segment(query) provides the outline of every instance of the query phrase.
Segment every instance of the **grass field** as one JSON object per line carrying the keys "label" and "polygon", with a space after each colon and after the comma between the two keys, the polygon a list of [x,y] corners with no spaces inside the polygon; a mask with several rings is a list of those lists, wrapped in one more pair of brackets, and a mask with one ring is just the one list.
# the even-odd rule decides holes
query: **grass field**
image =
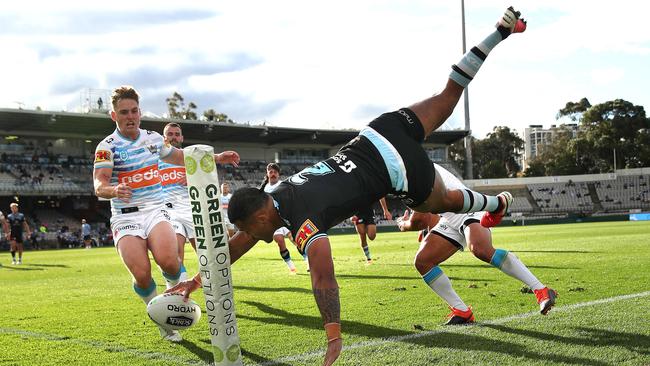
{"label": "grass field", "polygon": [[[619,222],[499,228],[494,230],[495,247],[513,250],[540,280],[559,292],[558,306],[545,317],[538,314],[534,295],[521,292],[522,284],[474,258],[470,253],[459,253],[441,266],[465,301],[472,305],[479,324],[467,327],[441,327],[448,310],[441,300],[425,285],[411,264],[418,246],[415,233],[380,233],[370,247],[376,263],[367,267],[355,235],[331,237],[341,297],[344,350],[336,365],[550,365],[650,365],[650,222]],[[130,278],[113,248],[26,252],[23,266],[11,266],[9,253],[1,253],[0,282],[0,365],[196,365],[210,362],[209,337],[204,315],[200,324],[184,332],[184,343],[172,344],[159,340],[158,332],[144,312],[144,305],[131,289]],[[260,243],[233,267],[237,318],[245,364],[282,365],[319,365],[325,342],[320,317],[311,292],[309,277],[296,251],[291,251],[300,273],[290,276],[274,245]],[[196,256],[190,252],[186,261],[187,268],[197,268]],[[165,286],[159,271],[154,274],[161,293]],[[202,305],[203,297],[200,290],[193,297]]]}

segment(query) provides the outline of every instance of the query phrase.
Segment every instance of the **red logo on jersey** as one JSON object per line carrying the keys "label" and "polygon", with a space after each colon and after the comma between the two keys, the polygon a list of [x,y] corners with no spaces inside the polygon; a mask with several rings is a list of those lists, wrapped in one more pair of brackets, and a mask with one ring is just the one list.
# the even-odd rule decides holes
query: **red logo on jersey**
{"label": "red logo on jersey", "polygon": [[157,184],[161,182],[160,175],[158,169],[158,165],[154,164],[143,168],[128,172],[120,172],[118,175],[118,183],[125,183],[129,186],[135,189],[150,186]]}
{"label": "red logo on jersey", "polygon": [[185,168],[181,166],[171,167],[160,170],[160,176],[162,185],[164,186],[172,184],[177,184],[186,185],[186,175]]}
{"label": "red logo on jersey", "polygon": [[301,225],[301,226],[297,233],[295,240],[295,243],[299,250],[302,252],[307,241],[315,234],[320,230],[308,219]]}
{"label": "red logo on jersey", "polygon": [[98,150],[95,154],[95,159],[94,163],[97,163],[109,161],[111,160],[111,152],[106,150]]}

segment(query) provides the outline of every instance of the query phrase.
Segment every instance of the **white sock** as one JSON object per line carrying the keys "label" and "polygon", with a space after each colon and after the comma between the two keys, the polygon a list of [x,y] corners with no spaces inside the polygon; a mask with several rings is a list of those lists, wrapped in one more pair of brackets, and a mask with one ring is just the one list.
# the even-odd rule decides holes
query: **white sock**
{"label": "white sock", "polygon": [[424,281],[426,282],[433,291],[452,307],[462,311],[468,310],[468,308],[464,302],[460,298],[454,290],[449,279],[438,266],[434,266],[429,272],[422,276]]}
{"label": "white sock", "polygon": [[514,254],[502,249],[497,249],[491,261],[492,265],[498,268],[503,272],[519,280],[524,283],[533,290],[538,290],[545,287],[530,271]]}

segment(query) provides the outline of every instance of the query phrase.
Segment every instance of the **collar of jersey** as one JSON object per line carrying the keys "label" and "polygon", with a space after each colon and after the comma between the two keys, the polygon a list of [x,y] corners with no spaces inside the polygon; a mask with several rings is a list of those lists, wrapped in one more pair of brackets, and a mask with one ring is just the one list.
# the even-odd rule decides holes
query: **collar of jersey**
{"label": "collar of jersey", "polygon": [[117,128],[116,128],[115,132],[117,136],[118,136],[122,139],[132,143],[134,143],[138,141],[142,135],[142,134],[139,128],[139,132],[138,136],[135,140],[131,139],[128,137],[121,134]]}

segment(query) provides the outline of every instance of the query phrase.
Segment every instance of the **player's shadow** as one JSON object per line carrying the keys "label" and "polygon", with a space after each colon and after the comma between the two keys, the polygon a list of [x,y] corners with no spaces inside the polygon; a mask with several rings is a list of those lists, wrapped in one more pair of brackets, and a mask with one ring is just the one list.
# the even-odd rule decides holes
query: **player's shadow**
{"label": "player's shadow", "polygon": [[[179,344],[202,360],[205,364],[212,365],[213,359],[213,354],[209,351],[202,348],[198,346],[195,343],[184,340]],[[257,364],[263,364],[273,362],[274,365],[286,366],[290,366],[289,364],[281,363],[269,358],[264,357],[246,349],[247,348],[242,347],[241,351],[243,356],[248,358],[253,361]],[[201,339],[200,341],[209,347],[211,347],[211,343],[210,339]]]}
{"label": "player's shadow", "polygon": [[[421,280],[421,277],[410,276],[393,276],[371,275],[361,275],[341,274],[337,274],[337,278],[345,279],[345,278],[366,280],[371,279],[376,279],[383,280],[387,279],[408,280]],[[491,279],[482,279],[484,278],[478,279],[471,278],[453,277],[448,277],[452,280],[462,281],[483,282],[491,282],[496,281]]]}
{"label": "player's shadow", "polygon": [[44,269],[42,268],[33,268],[24,266],[20,265],[22,266],[0,266],[0,268],[2,268],[10,270],[23,271],[44,271]]}
{"label": "player's shadow", "polygon": [[267,287],[245,286],[233,286],[236,291],[242,290],[246,290],[258,292],[288,292],[303,293],[310,294],[313,292],[308,289],[296,287],[279,287],[275,288],[271,287]]}
{"label": "player's shadow", "polygon": [[25,266],[36,267],[43,267],[48,268],[52,267],[57,268],[71,268],[67,265],[57,264],[47,264],[31,263],[27,263],[29,264],[25,264]]}
{"label": "player's shadow", "polygon": [[632,352],[635,352],[644,355],[650,355],[650,336],[640,334],[614,331],[596,328],[578,327],[571,327],[581,333],[582,337],[569,337],[540,332],[509,327],[501,325],[486,324],[482,326],[497,330],[501,332],[538,339],[540,340],[556,342],[582,346],[616,346],[625,348]]}
{"label": "player's shadow", "polygon": [[[533,352],[519,344],[497,339],[484,337],[472,334],[451,331],[435,331],[430,334],[413,332],[379,326],[353,321],[342,320],[342,327],[344,333],[365,337],[384,339],[388,341],[408,343],[426,347],[467,351],[472,352],[495,352],[518,358],[524,358],[536,362],[544,360],[551,364],[565,364],[599,366],[604,366],[609,364],[588,358]],[[274,308],[258,302],[245,301],[247,305],[254,306],[270,316],[254,316],[238,314],[239,318],[271,324],[312,329],[322,331],[322,320],[317,317],[288,312],[284,310]]]}
{"label": "player's shadow", "polygon": [[[468,264],[449,264],[444,263],[440,264],[441,269],[448,268],[493,268],[492,266],[486,263]],[[544,269],[567,270],[575,270],[580,268],[575,267],[559,266],[537,265],[532,265],[526,264],[526,267],[530,269]]]}

